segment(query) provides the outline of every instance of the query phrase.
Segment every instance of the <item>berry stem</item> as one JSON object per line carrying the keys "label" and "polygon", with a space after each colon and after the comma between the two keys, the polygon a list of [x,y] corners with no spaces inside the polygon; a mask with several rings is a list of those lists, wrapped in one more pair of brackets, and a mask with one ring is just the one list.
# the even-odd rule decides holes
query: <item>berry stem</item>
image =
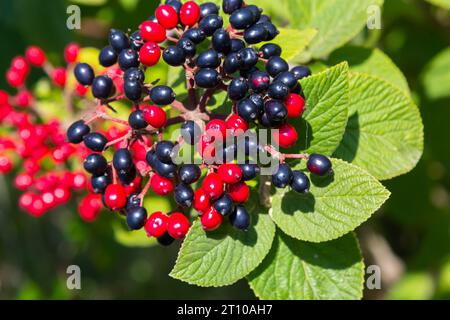
{"label": "berry stem", "polygon": [[150,188],[151,184],[152,177],[154,173],[152,172],[151,171],[148,175],[149,178],[146,184],[143,189],[139,195],[140,201],[140,206],[143,206],[144,199]]}

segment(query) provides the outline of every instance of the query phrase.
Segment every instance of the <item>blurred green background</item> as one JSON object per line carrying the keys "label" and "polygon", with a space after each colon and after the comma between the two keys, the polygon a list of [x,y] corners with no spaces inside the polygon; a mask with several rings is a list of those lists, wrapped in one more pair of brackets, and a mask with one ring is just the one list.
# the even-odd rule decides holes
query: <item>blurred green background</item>
{"label": "blurred green background", "polygon": [[[364,31],[353,40],[353,44],[377,46],[391,57],[407,77],[415,100],[421,108],[425,126],[425,153],[418,167],[409,174],[385,183],[393,194],[385,207],[358,231],[367,263],[380,265],[383,273],[382,290],[366,290],[366,299],[450,299],[450,149],[450,125],[450,89],[440,94],[433,93],[433,86],[450,88],[450,64],[432,62],[437,55],[450,45],[450,11],[436,7],[423,0],[386,0],[383,11],[383,29],[368,36]],[[157,247],[140,248],[124,246],[117,241],[117,229],[122,227],[112,215],[104,214],[94,224],[86,224],[77,216],[75,206],[53,212],[38,220],[32,218],[18,210],[17,203],[18,194],[11,186],[11,177],[0,178],[0,298],[9,299],[130,298],[242,299],[255,297],[244,280],[227,288],[197,288],[172,279],[167,275],[175,262],[177,247],[169,249]],[[2,48],[0,55],[0,70],[6,70],[12,57],[23,52],[30,43],[44,47],[54,63],[61,63],[63,49],[68,42],[76,41],[85,46],[103,47],[110,27],[134,30],[139,22],[147,18],[157,4],[157,0],[80,0],[76,1],[54,0],[0,0],[0,33]],[[82,272],[82,290],[70,291],[66,289],[66,267],[73,264],[80,265]],[[79,32],[66,29],[67,6],[75,3],[81,6],[82,28]],[[433,68],[441,71],[441,77],[431,74]],[[0,77],[0,88],[6,88],[4,77]]]}

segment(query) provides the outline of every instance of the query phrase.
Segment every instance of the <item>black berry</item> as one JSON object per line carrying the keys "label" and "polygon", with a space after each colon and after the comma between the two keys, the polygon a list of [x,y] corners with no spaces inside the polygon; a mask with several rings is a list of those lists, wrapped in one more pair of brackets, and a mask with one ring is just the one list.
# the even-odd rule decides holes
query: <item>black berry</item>
{"label": "black berry", "polygon": [[299,193],[309,193],[310,183],[309,179],[306,175],[306,174],[300,171],[293,171],[293,175],[292,179],[291,184],[292,189]]}
{"label": "black berry", "polygon": [[277,171],[273,174],[272,178],[272,182],[275,187],[280,188],[284,188],[288,186],[291,182],[293,177],[293,174],[291,168],[286,164],[280,164],[280,165]]}
{"label": "black berry", "polygon": [[97,152],[103,152],[108,141],[106,137],[102,134],[95,132],[86,135],[83,140],[86,147],[91,150]]}
{"label": "black berry", "polygon": [[128,210],[127,211],[126,221],[128,226],[130,230],[139,230],[143,228],[145,224],[147,217],[147,212],[145,208],[141,207],[133,207]]}
{"label": "black berry", "polygon": [[91,174],[97,175],[101,175],[105,173],[108,167],[108,164],[106,159],[102,155],[93,153],[93,154],[88,155],[84,161],[83,164],[84,169]]}
{"label": "black berry", "polygon": [[234,210],[232,214],[230,216],[230,221],[233,226],[237,229],[239,230],[246,231],[248,230],[251,224],[251,217],[247,210],[243,206],[239,205],[237,205]]}
{"label": "black berry", "polygon": [[130,125],[133,129],[138,130],[145,129],[148,125],[144,118],[143,112],[140,110],[135,110],[137,111],[133,111],[130,115],[128,121]]}
{"label": "black berry", "polygon": [[328,175],[332,173],[332,164],[329,158],[325,156],[317,154],[311,154],[307,162],[307,167],[310,172],[315,175],[320,176],[324,176]]}
{"label": "black berry", "polygon": [[162,86],[157,86],[151,89],[149,95],[151,100],[157,105],[163,106],[166,105],[170,105],[175,99],[175,94],[171,87],[160,85]]}
{"label": "black berry", "polygon": [[74,73],[75,77],[79,83],[86,86],[92,84],[94,80],[95,75],[93,70],[91,66],[85,63],[78,63],[74,69]]}
{"label": "black berry", "polygon": [[90,131],[89,125],[88,127],[83,120],[79,120],[74,123],[68,128],[67,133],[67,137],[69,142],[74,144],[78,144],[82,142],[84,137],[91,132]]}
{"label": "black berry", "polygon": [[181,206],[187,208],[191,207],[194,199],[194,192],[192,188],[188,185],[183,184],[179,184],[174,190],[175,198],[176,203]]}

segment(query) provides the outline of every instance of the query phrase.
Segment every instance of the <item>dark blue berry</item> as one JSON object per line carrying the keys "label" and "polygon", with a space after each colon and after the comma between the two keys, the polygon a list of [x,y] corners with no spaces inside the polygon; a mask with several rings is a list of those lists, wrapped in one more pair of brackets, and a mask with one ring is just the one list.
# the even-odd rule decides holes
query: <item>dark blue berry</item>
{"label": "dark blue berry", "polygon": [[247,43],[250,44],[256,44],[265,41],[268,37],[268,32],[264,25],[258,24],[256,24],[245,30],[244,34],[244,38]]}
{"label": "dark blue berry", "polygon": [[289,70],[289,66],[287,62],[283,59],[281,57],[275,56],[276,57],[271,57],[267,63],[266,64],[266,71],[273,77],[275,77],[281,73]]}
{"label": "dark blue berry", "polygon": [[219,14],[219,10],[220,8],[215,4],[211,2],[207,2],[200,5],[201,15],[200,17],[203,18],[207,16],[208,15],[214,14],[217,15]]}
{"label": "dark blue berry", "polygon": [[107,67],[113,66],[117,62],[118,58],[118,55],[114,49],[110,46],[105,46],[100,52],[99,57],[99,61],[102,66]]}
{"label": "dark blue berry", "polygon": [[251,101],[257,106],[258,110],[258,114],[261,115],[264,113],[264,99],[262,95],[256,93],[249,96],[249,100]]}
{"label": "dark blue berry", "polygon": [[298,83],[298,81],[294,74],[292,72],[286,71],[281,73],[273,80],[276,82],[281,82],[285,84],[289,89],[292,89],[296,87]]}
{"label": "dark blue berry", "polygon": [[268,59],[275,56],[281,56],[282,50],[280,46],[276,44],[270,43],[266,44],[264,44],[260,49],[260,53],[262,53],[262,57],[265,59]]}
{"label": "dark blue berry", "polygon": [[138,130],[145,129],[148,125],[144,118],[143,112],[140,110],[135,110],[137,111],[133,111],[130,115],[128,121],[130,125],[133,129]]}
{"label": "dark blue berry", "polygon": [[308,67],[304,66],[296,66],[298,67],[294,67],[291,71],[297,79],[298,80],[300,80],[306,77],[307,77],[311,76],[311,71]]}
{"label": "dark blue berry", "polygon": [[107,173],[105,174],[97,175],[93,175],[91,179],[91,185],[93,190],[95,194],[100,194],[104,193],[105,189],[112,183],[111,175]]}
{"label": "dark blue berry", "polygon": [[171,141],[161,141],[157,143],[155,150],[156,155],[159,160],[165,163],[172,163],[173,150],[175,146]]}
{"label": "dark blue berry", "polygon": [[184,141],[189,144],[192,145],[196,144],[200,139],[201,135],[201,129],[194,121],[190,120],[184,123],[181,128],[181,134],[182,136]]}
{"label": "dark blue berry", "polygon": [[195,81],[198,87],[207,89],[210,88],[214,88],[218,86],[220,82],[219,74],[215,69],[207,68],[203,68],[198,71],[195,76]]}
{"label": "dark blue berry", "polygon": [[178,172],[178,176],[181,182],[188,185],[196,182],[200,179],[201,175],[201,170],[199,166],[194,164],[186,164],[181,166]]}
{"label": "dark blue berry", "polygon": [[233,212],[234,206],[233,201],[229,195],[227,194],[223,194],[219,199],[218,198],[214,204],[214,207],[218,212],[220,214],[223,216],[227,216],[231,214]]}
{"label": "dark blue berry", "polygon": [[192,28],[188,30],[183,34],[183,38],[186,38],[190,40],[195,44],[198,44],[202,42],[206,39],[206,35],[205,35],[204,31],[198,28]]}
{"label": "dark blue berry", "polygon": [[238,52],[246,47],[245,42],[240,39],[232,39],[231,41],[231,45],[230,52]]}
{"label": "dark blue berry", "polygon": [[243,30],[248,28],[254,24],[257,20],[253,11],[247,7],[244,7],[233,12],[231,15],[229,20],[232,27],[237,30]]}
{"label": "dark blue berry", "polygon": [[95,78],[94,79],[92,83],[92,93],[96,98],[101,99],[106,99],[108,98],[113,94],[114,90],[114,85],[112,79],[107,76],[99,76]]}
{"label": "dark blue berry", "polygon": [[186,60],[186,56],[182,48],[175,46],[168,46],[164,51],[162,56],[163,56],[164,61],[168,64],[172,66],[180,66],[184,64]]}
{"label": "dark blue berry", "polygon": [[232,214],[230,216],[230,221],[233,226],[237,229],[239,230],[246,231],[250,228],[251,222],[251,217],[247,210],[246,210],[244,206],[238,205],[237,205],[234,210]]}
{"label": "dark blue berry", "polygon": [[177,166],[174,164],[164,163],[157,158],[153,160],[154,164],[153,169],[161,176],[166,178],[171,179],[175,178],[177,171]]}
{"label": "dark blue berry", "polygon": [[133,194],[128,197],[125,209],[128,211],[129,210],[132,208],[139,207],[140,205],[141,200],[139,196],[139,194]]}
{"label": "dark blue berry", "polygon": [[86,147],[91,150],[96,152],[100,152],[104,151],[105,148],[108,141],[106,137],[102,134],[100,133],[94,132],[86,135],[83,140]]}
{"label": "dark blue berry", "polygon": [[223,27],[223,20],[221,16],[212,14],[214,15],[209,15],[200,20],[199,27],[204,33],[208,37],[213,35],[215,31]]}
{"label": "dark blue berry", "polygon": [[137,31],[136,31],[130,36],[131,44],[131,48],[136,51],[139,52],[144,43],[143,39],[139,30]]}
{"label": "dark blue berry", "polygon": [[124,71],[128,70],[130,68],[134,68],[138,67],[140,63],[139,60],[138,54],[135,50],[131,49],[125,49],[127,50],[122,50],[120,54],[119,53],[118,61],[120,68]]}
{"label": "dark blue berry", "polygon": [[213,49],[209,49],[199,54],[199,55],[196,60],[196,65],[200,68],[210,68],[215,69],[220,66],[221,62],[221,59],[218,52],[217,51]]}
{"label": "dark blue berry", "polygon": [[247,95],[249,88],[249,87],[248,83],[246,79],[242,77],[238,78],[236,78],[232,80],[228,87],[228,95],[231,100],[237,101],[241,100]]}
{"label": "dark blue berry", "polygon": [[84,161],[83,164],[84,169],[89,173],[95,175],[100,175],[104,174],[107,170],[108,166],[107,160],[103,156],[99,154],[94,153],[89,155],[88,155]]}
{"label": "dark blue berry", "polygon": [[310,181],[306,174],[300,171],[293,171],[293,179],[292,177],[291,185],[292,189],[299,193],[300,193],[304,194],[309,192],[310,185]]}
{"label": "dark blue berry", "polygon": [[145,208],[141,207],[133,207],[128,210],[127,211],[126,221],[128,226],[130,230],[139,230],[143,228],[147,219],[147,212]]}
{"label": "dark blue berry", "polygon": [[124,79],[124,81],[130,80],[131,81],[138,81],[139,83],[143,83],[145,80],[145,74],[142,69],[136,68],[130,68],[125,72],[123,77]]}
{"label": "dark blue berry", "polygon": [[225,58],[223,66],[224,70],[227,74],[232,74],[236,72],[240,69],[242,65],[242,61],[241,57],[239,53],[231,53]]}
{"label": "dark blue berry", "polygon": [[182,4],[180,0],[166,0],[166,2],[165,3],[173,7],[177,12],[179,15],[182,5]]}
{"label": "dark blue berry", "polygon": [[118,53],[119,53],[123,50],[129,48],[131,44],[130,40],[127,35],[123,32],[119,30],[115,29],[112,29],[109,34],[109,43],[114,50]]}
{"label": "dark blue berry", "polygon": [[74,144],[78,144],[82,142],[84,137],[88,134],[90,133],[90,127],[86,125],[85,121],[81,120],[74,122],[68,129],[67,132],[67,137],[69,142]]}
{"label": "dark blue berry", "polygon": [[157,239],[158,243],[163,246],[170,246],[175,240],[174,238],[170,236],[168,232],[167,231],[164,235],[158,238]]}
{"label": "dark blue berry", "polygon": [[291,182],[293,177],[293,174],[291,168],[286,164],[280,164],[277,171],[273,174],[272,178],[272,182],[275,187],[280,188],[284,188],[288,186]]}
{"label": "dark blue berry", "polygon": [[142,95],[142,84],[140,81],[136,80],[132,80],[126,79],[124,82],[124,91],[125,95],[129,100],[133,101],[137,101],[141,99]]}
{"label": "dark blue berry", "polygon": [[242,171],[242,180],[245,181],[253,180],[259,174],[260,170],[259,166],[255,164],[241,164],[243,165],[239,165]]}
{"label": "dark blue berry", "polygon": [[191,58],[189,57],[194,57],[196,54],[196,47],[195,43],[191,40],[187,38],[183,37],[182,40],[181,38],[177,44],[177,47],[183,50],[185,56]]}
{"label": "dark blue berry", "polygon": [[320,176],[324,176],[328,175],[332,173],[332,164],[329,158],[323,155],[315,154],[311,154],[307,162],[307,167],[310,172],[315,175]]}
{"label": "dark blue berry", "polygon": [[283,121],[287,118],[287,114],[288,114],[286,106],[280,101],[276,100],[270,100],[265,103],[265,112],[270,121]]}
{"label": "dark blue berry", "polygon": [[184,184],[180,184],[175,188],[174,192],[175,198],[176,203],[181,206],[187,208],[191,207],[194,199],[194,192],[191,186]]}
{"label": "dark blue berry", "polygon": [[229,34],[226,30],[222,29],[217,29],[213,35],[212,40],[212,45],[214,49],[218,52],[225,53],[225,54],[231,51],[231,39]]}
{"label": "dark blue berry", "polygon": [[274,39],[278,36],[279,32],[275,25],[269,22],[259,24],[262,26],[266,29],[267,33],[267,35],[265,39],[265,41],[270,41]]}
{"label": "dark blue berry", "polygon": [[269,88],[270,82],[271,81],[270,76],[268,73],[257,70],[257,71],[251,73],[248,78],[249,80],[249,84],[251,88],[254,92],[260,93],[265,91]]}
{"label": "dark blue berry", "polygon": [[127,148],[122,148],[117,150],[114,154],[113,159],[113,165],[116,170],[130,170],[133,166],[134,165],[132,156],[130,152]]}
{"label": "dark blue berry", "polygon": [[285,100],[287,97],[289,93],[289,88],[287,85],[280,81],[275,81],[269,86],[268,90],[268,94],[270,98],[280,100]]}
{"label": "dark blue berry", "polygon": [[166,105],[170,105],[175,99],[175,94],[172,88],[168,87],[169,86],[159,85],[161,86],[156,86],[150,90],[150,94],[149,95],[154,104],[162,106]]}
{"label": "dark blue berry", "polygon": [[78,63],[74,69],[74,73],[75,77],[79,83],[85,86],[91,85],[93,83],[95,75],[93,70],[91,66],[89,64],[83,63]]}
{"label": "dark blue berry", "polygon": [[222,8],[225,14],[231,14],[235,11],[241,8],[243,4],[243,0],[223,0],[222,4]]}
{"label": "dark blue berry", "polygon": [[245,121],[250,122],[255,121],[258,117],[259,112],[258,111],[258,107],[249,99],[245,99],[240,101],[237,105],[237,111],[238,115],[244,119]]}
{"label": "dark blue berry", "polygon": [[242,68],[247,70],[250,69],[255,66],[258,62],[258,57],[259,59],[257,52],[252,48],[245,48],[238,52],[239,53],[241,57],[242,61]]}
{"label": "dark blue berry", "polygon": [[134,165],[128,170],[121,170],[117,171],[117,173],[119,180],[122,184],[127,185],[133,182],[135,179],[137,175],[137,171],[135,166]]}
{"label": "dark blue berry", "polygon": [[157,159],[156,154],[154,150],[151,150],[147,152],[146,157],[146,161],[150,166],[150,167],[154,168],[156,164],[159,160]]}

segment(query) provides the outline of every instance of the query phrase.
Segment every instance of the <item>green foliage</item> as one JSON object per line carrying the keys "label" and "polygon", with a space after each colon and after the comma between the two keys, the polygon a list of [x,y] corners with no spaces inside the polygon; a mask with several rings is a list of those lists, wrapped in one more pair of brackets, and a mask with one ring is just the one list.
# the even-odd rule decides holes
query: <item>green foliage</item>
{"label": "green foliage", "polygon": [[449,73],[450,65],[450,48],[447,48],[438,54],[429,64],[425,69],[425,73],[423,75],[423,84],[426,94],[429,99],[435,100],[450,97],[450,71]]}
{"label": "green foliage", "polygon": [[445,9],[449,9],[450,11],[450,0],[425,0],[428,2],[434,5],[441,7]]}

